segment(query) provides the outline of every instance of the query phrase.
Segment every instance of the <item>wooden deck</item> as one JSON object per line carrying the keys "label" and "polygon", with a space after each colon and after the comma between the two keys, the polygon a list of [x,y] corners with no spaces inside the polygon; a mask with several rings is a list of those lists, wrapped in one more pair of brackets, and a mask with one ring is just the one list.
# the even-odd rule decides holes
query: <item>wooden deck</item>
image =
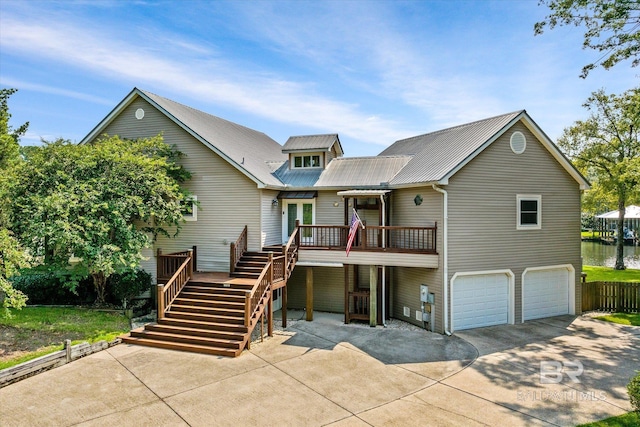
{"label": "wooden deck", "polygon": [[243,278],[231,277],[230,272],[194,272],[191,280],[192,282],[207,283],[231,284],[244,285],[253,285],[256,280],[249,278]]}

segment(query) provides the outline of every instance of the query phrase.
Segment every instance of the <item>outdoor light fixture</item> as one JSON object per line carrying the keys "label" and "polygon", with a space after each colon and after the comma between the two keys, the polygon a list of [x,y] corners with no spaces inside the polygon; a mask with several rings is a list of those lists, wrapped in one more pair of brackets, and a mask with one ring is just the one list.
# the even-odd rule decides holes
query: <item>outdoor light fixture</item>
{"label": "outdoor light fixture", "polygon": [[418,206],[422,204],[423,200],[422,196],[419,194],[415,196],[414,201],[415,205]]}
{"label": "outdoor light fixture", "polygon": [[333,203],[334,208],[335,207],[338,207],[339,205],[339,201],[338,203],[337,201]]}
{"label": "outdoor light fixture", "polygon": [[276,199],[275,197],[272,201],[272,205],[273,207],[277,207],[279,202],[278,201],[277,197]]}

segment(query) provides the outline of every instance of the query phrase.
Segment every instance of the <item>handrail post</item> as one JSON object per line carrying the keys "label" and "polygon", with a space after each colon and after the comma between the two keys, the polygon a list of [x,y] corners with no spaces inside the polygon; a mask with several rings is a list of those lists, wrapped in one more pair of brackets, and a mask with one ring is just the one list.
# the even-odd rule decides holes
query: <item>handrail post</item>
{"label": "handrail post", "polygon": [[164,302],[164,297],[163,288],[164,284],[157,284],[157,296],[158,304],[157,315],[157,319],[159,320],[164,318],[164,309],[165,311]]}
{"label": "handrail post", "polygon": [[188,265],[188,269],[187,271],[188,275],[188,279],[191,279],[193,276],[193,269],[194,257],[194,253],[193,249],[189,249],[188,251],[189,253],[190,261]]}
{"label": "handrail post", "polygon": [[236,262],[235,257],[236,250],[235,249],[235,243],[232,242],[230,245],[230,273],[233,273],[235,270],[235,266]]}
{"label": "handrail post", "polygon": [[192,262],[193,268],[192,266],[192,271],[198,271],[197,268],[197,247],[195,244],[192,248]]}
{"label": "handrail post", "polygon": [[251,312],[250,314],[251,308],[251,291],[247,290],[245,294],[245,316],[244,323],[247,328],[250,326],[250,318]]}

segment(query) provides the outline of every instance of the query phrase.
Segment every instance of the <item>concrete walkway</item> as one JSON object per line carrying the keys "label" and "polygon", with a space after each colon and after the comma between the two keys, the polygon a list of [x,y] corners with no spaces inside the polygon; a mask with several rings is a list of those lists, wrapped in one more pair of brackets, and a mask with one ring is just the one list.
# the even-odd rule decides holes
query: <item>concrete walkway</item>
{"label": "concrete walkway", "polygon": [[[0,389],[0,425],[5,426],[146,426],[203,426],[286,425],[376,426],[575,425],[630,411],[625,385],[640,365],[640,328],[624,327],[581,317],[565,316],[512,325],[464,331],[448,337],[423,331],[375,328],[341,324],[342,316],[316,313],[314,322],[300,321],[233,359],[125,345],[119,345],[64,366]],[[564,363],[569,372],[577,372],[578,362],[584,367],[576,383],[565,374],[557,384],[541,384],[540,362]]]}

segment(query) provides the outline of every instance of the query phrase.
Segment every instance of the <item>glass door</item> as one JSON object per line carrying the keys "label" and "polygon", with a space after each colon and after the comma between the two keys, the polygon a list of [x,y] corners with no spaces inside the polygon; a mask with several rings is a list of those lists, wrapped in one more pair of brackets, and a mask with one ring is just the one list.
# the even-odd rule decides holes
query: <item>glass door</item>
{"label": "glass door", "polygon": [[[283,214],[283,242],[287,242],[292,233],[295,228],[296,220],[299,220],[301,225],[313,225],[315,222],[315,208],[314,210],[315,201],[313,200],[300,201],[290,200],[283,200],[284,205]],[[304,229],[300,237],[303,241],[308,242],[312,241],[313,235],[313,231],[310,229]]]}

